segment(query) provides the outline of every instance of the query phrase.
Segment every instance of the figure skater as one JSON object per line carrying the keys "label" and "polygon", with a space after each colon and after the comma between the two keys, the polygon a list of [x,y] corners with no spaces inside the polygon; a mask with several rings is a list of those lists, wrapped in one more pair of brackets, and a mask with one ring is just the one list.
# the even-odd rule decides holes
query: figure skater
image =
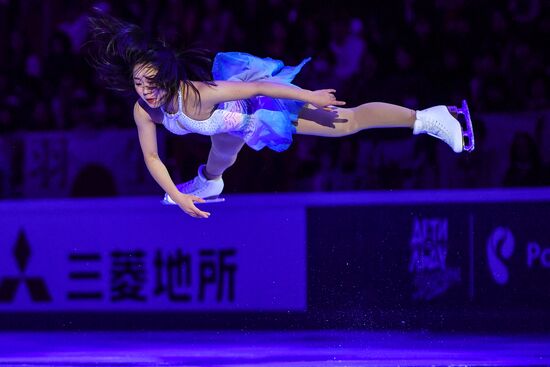
{"label": "figure skater", "polygon": [[[165,192],[165,202],[177,205],[191,217],[208,218],[211,214],[199,209],[195,204],[220,195],[224,186],[222,175],[236,161],[237,155],[244,144],[256,150],[267,147],[280,153],[291,145],[293,133],[329,137],[342,137],[370,128],[409,127],[414,135],[427,133],[445,142],[457,153],[474,148],[471,124],[464,133],[459,121],[452,114],[465,113],[469,123],[465,101],[462,108],[438,106],[419,111],[387,103],[373,102],[350,108],[343,108],[345,102],[336,99],[334,89],[305,90],[290,83],[309,58],[294,67],[286,66],[280,61],[269,58],[260,58],[241,52],[217,53],[212,64],[205,51],[193,48],[179,53],[170,48],[161,40],[150,39],[139,27],[103,13],[98,13],[90,18],[93,51],[91,60],[100,77],[111,89],[128,92],[135,90],[139,98],[134,106],[133,113],[146,166],[152,176]],[[156,124],[161,124],[172,133],[180,135],[195,133],[211,136],[211,147],[206,165],[199,166],[197,178],[176,186],[158,155],[156,133]],[[464,135],[470,138],[465,146]]]}

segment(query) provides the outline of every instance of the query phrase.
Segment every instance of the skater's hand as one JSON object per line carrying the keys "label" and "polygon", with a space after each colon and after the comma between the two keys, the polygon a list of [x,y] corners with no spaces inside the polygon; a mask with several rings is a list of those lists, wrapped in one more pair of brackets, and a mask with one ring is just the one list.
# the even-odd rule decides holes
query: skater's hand
{"label": "skater's hand", "polygon": [[322,108],[330,106],[341,106],[347,104],[343,101],[338,101],[334,95],[336,91],[335,89],[322,89],[320,90],[316,90],[311,92],[311,98],[309,102],[318,108]]}
{"label": "skater's hand", "polygon": [[208,218],[211,213],[202,211],[195,206],[194,202],[203,202],[205,201],[201,198],[193,195],[181,194],[176,197],[177,198],[172,198],[183,211],[189,215],[195,218]]}

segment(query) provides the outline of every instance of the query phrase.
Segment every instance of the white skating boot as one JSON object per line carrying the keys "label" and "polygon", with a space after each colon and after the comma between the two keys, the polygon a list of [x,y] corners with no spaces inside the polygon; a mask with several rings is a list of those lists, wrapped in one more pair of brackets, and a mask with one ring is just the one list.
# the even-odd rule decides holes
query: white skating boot
{"label": "white skating boot", "polygon": [[[445,142],[452,148],[454,152],[459,153],[464,150],[471,151],[475,148],[474,140],[473,129],[466,101],[463,101],[462,108],[458,108],[453,106],[448,107],[442,105],[429,108],[421,111],[417,111],[416,118],[413,129],[413,135],[426,133],[439,139]],[[460,122],[455,118],[451,112],[456,115],[463,114],[465,118],[466,129],[463,131]],[[467,141],[463,140],[466,136]]]}
{"label": "white skating boot", "polygon": [[[214,180],[208,180],[205,176],[203,172],[206,166],[205,165],[201,165],[198,170],[198,174],[194,179],[178,185],[176,186],[180,192],[185,194],[194,195],[211,202],[218,201],[223,201],[223,199],[218,199],[218,197],[224,189],[224,183],[221,177]],[[165,204],[170,204],[174,205],[176,204],[168,194],[165,194],[163,202]]]}

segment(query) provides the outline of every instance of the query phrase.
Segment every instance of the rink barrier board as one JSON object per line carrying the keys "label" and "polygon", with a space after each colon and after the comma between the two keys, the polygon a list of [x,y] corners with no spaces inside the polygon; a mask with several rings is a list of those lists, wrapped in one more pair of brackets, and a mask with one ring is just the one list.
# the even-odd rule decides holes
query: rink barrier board
{"label": "rink barrier board", "polygon": [[[496,325],[501,318],[510,321],[526,312],[546,318],[549,301],[550,229],[546,224],[545,215],[550,210],[550,189],[536,189],[360,192],[227,195],[225,203],[203,206],[213,214],[209,220],[199,221],[188,217],[177,208],[159,205],[158,197],[5,201],[0,202],[0,220],[3,238],[0,276],[16,278],[19,264],[13,253],[23,227],[35,254],[37,222],[43,227],[38,232],[49,233],[48,239],[71,238],[70,231],[57,236],[53,234],[56,223],[68,224],[66,215],[83,226],[72,225],[77,237],[98,239],[119,237],[118,226],[126,223],[132,234],[151,227],[163,229],[146,235],[122,236],[122,243],[155,242],[153,247],[141,246],[142,252],[153,254],[149,261],[152,265],[159,250],[165,250],[176,263],[178,246],[173,244],[175,223],[182,228],[192,228],[196,236],[184,241],[196,243],[195,247],[186,247],[192,260],[197,259],[192,278],[200,277],[200,258],[211,259],[226,250],[226,259],[231,259],[231,248],[220,243],[239,243],[239,239],[248,238],[237,253],[254,247],[257,251],[240,256],[236,273],[250,265],[256,271],[233,284],[242,287],[229,301],[227,287],[223,289],[219,301],[216,287],[210,283],[203,287],[203,298],[199,301],[200,284],[189,288],[191,299],[186,302],[173,300],[184,295],[183,288],[169,291],[153,281],[147,294],[152,299],[156,291],[165,301],[114,301],[105,294],[117,284],[104,287],[103,303],[79,301],[77,307],[67,300],[68,288],[64,291],[65,302],[46,307],[44,302],[35,302],[21,284],[12,303],[3,301],[0,321],[19,315],[31,315],[39,323],[46,314],[61,322],[68,316],[86,324],[86,317],[99,314],[114,318],[125,313],[139,315],[178,315],[190,325],[209,325],[213,322],[230,327],[244,319],[255,325],[280,325],[300,323],[307,325],[331,324],[359,327],[376,324],[375,317],[410,323],[412,318],[427,320],[444,317],[455,320],[489,314]],[[275,258],[285,271],[272,265]],[[54,252],[46,253],[51,264]],[[112,273],[113,269],[104,269],[98,272]],[[213,268],[211,261],[204,269]]]}

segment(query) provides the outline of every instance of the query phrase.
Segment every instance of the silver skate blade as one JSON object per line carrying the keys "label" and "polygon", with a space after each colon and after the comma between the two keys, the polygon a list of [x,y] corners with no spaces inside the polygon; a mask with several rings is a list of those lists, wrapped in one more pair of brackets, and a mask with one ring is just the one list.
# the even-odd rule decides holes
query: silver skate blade
{"label": "silver skate blade", "polygon": [[205,197],[204,202],[195,202],[195,204],[202,204],[215,203],[224,202],[225,200],[225,198],[219,197],[215,198],[206,198]]}
{"label": "silver skate blade", "polygon": [[[226,198],[222,198],[218,197],[219,198],[210,198],[204,199],[204,202],[194,202],[194,204],[204,204],[215,203],[224,202]],[[176,203],[165,199],[164,199],[159,202],[164,205],[176,205]]]}
{"label": "silver skate blade", "polygon": [[469,110],[466,100],[462,100],[462,107],[460,112],[464,115],[465,122],[466,128],[463,132],[464,150],[468,152],[472,152],[475,148],[475,143],[473,127]]}

